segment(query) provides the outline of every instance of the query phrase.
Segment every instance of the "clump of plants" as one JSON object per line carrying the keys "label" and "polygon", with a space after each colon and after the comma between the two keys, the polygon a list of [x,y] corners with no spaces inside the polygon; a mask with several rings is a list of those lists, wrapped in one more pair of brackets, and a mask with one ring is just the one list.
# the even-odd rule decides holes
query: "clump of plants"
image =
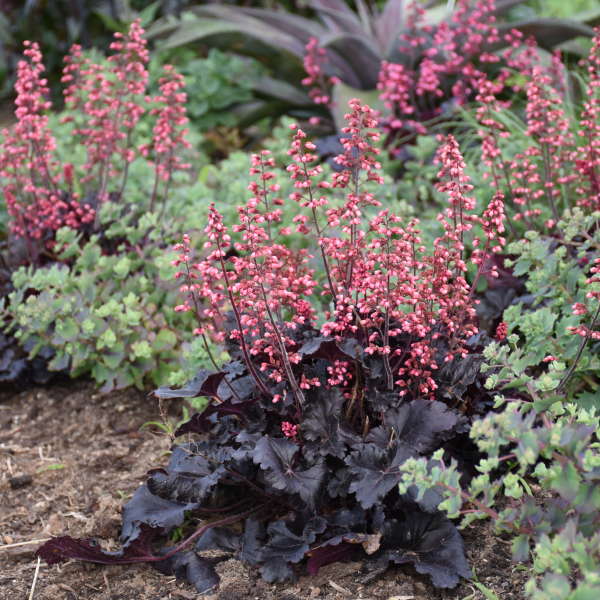
{"label": "clump of plants", "polygon": [[[74,376],[89,374],[106,390],[132,385],[163,384],[180,369],[177,354],[183,343],[189,343],[189,317],[171,310],[177,287],[162,283],[174,270],[168,265],[171,244],[193,225],[192,205],[179,203],[182,184],[192,194],[193,188],[189,183],[189,146],[183,77],[166,64],[151,96],[147,96],[149,53],[141,24],[136,20],[126,34],[116,34],[107,60],[75,46],[65,61],[63,79],[66,110],[61,115],[61,123],[49,115],[50,105],[41,54],[37,45],[28,43],[18,69],[15,126],[3,131],[0,146],[0,182],[8,214],[8,244],[3,256],[2,320],[5,333],[3,361],[8,378],[14,379],[25,356],[38,363],[42,356],[51,371],[68,371]],[[176,215],[171,208],[175,202],[178,206]]]}
{"label": "clump of plants", "polygon": [[[600,456],[598,449],[599,417],[597,409],[587,410],[564,401],[562,396],[546,392],[541,394],[552,404],[550,408],[537,413],[533,403],[499,396],[497,400],[498,411],[473,424],[471,436],[485,457],[476,467],[479,473],[468,486],[462,486],[460,466],[453,461],[447,463],[439,451],[430,459],[409,459],[401,466],[402,476],[401,491],[418,489],[417,498],[437,493],[444,498],[437,507],[453,519],[461,518],[462,528],[479,519],[491,519],[496,533],[511,537],[513,557],[516,562],[531,562],[531,575],[525,587],[526,596],[535,600],[575,600],[593,598],[600,592],[599,570],[600,558],[598,531],[600,524],[600,502],[598,498],[598,475]],[[514,387],[526,392],[517,379],[513,378]]]}
{"label": "clump of plants", "polygon": [[515,239],[520,239],[518,221],[522,222],[528,230],[543,229],[538,222],[543,221],[546,228],[552,230],[560,219],[564,211],[578,206],[588,211],[598,210],[600,191],[598,168],[600,164],[598,145],[600,104],[600,39],[597,32],[588,57],[584,64],[587,77],[583,84],[570,78],[559,54],[555,54],[549,64],[544,62],[537,48],[531,45],[519,60],[520,84],[526,96],[525,108],[518,117],[509,113],[510,102],[502,97],[502,88],[497,82],[483,77],[479,80],[476,112],[479,136],[482,142],[482,157],[487,169],[486,177],[497,192],[505,198],[513,216],[510,226]]}
{"label": "clump of plants", "polygon": [[[70,558],[106,564],[153,563],[160,571],[187,579],[202,593],[219,585],[214,565],[229,555],[258,568],[268,582],[292,579],[303,563],[310,574],[332,562],[361,555],[377,570],[392,564],[410,564],[440,588],[452,587],[470,573],[458,531],[451,519],[492,517],[501,531],[515,533],[514,553],[518,561],[532,557],[536,575],[526,586],[531,598],[581,600],[597,592],[598,460],[598,420],[592,396],[597,389],[599,271],[597,234],[597,55],[599,35],[589,62],[589,91],[576,133],[549,88],[561,71],[556,60],[546,70],[535,65],[535,52],[529,47],[521,63],[527,95],[525,150],[508,161],[499,149],[509,138],[494,82],[480,77],[478,121],[484,144],[481,153],[492,183],[475,190],[455,137],[441,138],[436,186],[447,202],[430,243],[417,219],[407,220],[382,206],[376,189],[381,183],[377,113],[357,99],[351,100],[336,170],[327,177],[315,154],[316,145],[294,124],[286,171],[294,190],[284,199],[274,157],[266,149],[251,158],[250,200],[238,206],[238,220],[232,227],[214,203],[209,208],[202,249],[194,251],[192,236],[184,235],[173,264],[183,298],[174,311],[195,318],[194,334],[211,364],[181,388],[161,387],[154,392],[159,399],[208,397],[209,403],[174,433],[189,438],[174,447],[168,465],[153,470],[123,511],[122,549],[109,554],[91,541],[60,537],[43,544],[38,553],[51,564]],[[495,311],[478,320],[481,283],[500,295]],[[300,234],[313,245],[296,250],[289,240]],[[539,228],[518,240],[521,223]],[[505,224],[515,240],[506,256]],[[291,222],[284,220],[289,202],[298,209]],[[225,362],[213,353],[218,343],[228,351]],[[569,174],[554,153],[579,169]]]}
{"label": "clump of plants", "polygon": [[[235,51],[259,58],[269,69],[274,80],[258,88],[257,93],[284,102],[287,113],[301,118],[310,117],[324,125],[320,130],[339,133],[344,124],[343,117],[349,98],[357,97],[382,111],[382,125],[386,134],[386,145],[395,153],[418,134],[454,119],[460,107],[474,99],[479,72],[485,72],[492,78],[510,76],[513,48],[522,49],[525,37],[532,36],[545,48],[550,49],[577,36],[593,37],[593,15],[578,15],[572,20],[530,17],[509,23],[501,21],[519,1],[469,0],[423,2],[394,0],[378,3],[349,3],[342,0],[310,0],[311,18],[281,9],[230,6],[219,3],[207,3],[192,7],[178,18],[162,18],[149,29],[159,47],[176,48],[198,41],[221,47],[235,39]],[[297,94],[302,84],[308,90],[308,97]]]}
{"label": "clump of plants", "polygon": [[[470,435],[484,456],[475,469],[480,473],[465,486],[461,463],[448,462],[442,454],[405,461],[400,492],[418,487],[419,495],[437,492],[445,499],[437,506],[451,518],[462,517],[463,528],[476,519],[490,518],[497,533],[511,536],[514,561],[531,562],[533,572],[525,587],[526,595],[536,600],[593,598],[600,592],[598,538],[600,507],[598,492],[599,452],[598,349],[600,311],[597,171],[598,167],[599,41],[597,34],[587,63],[588,77],[581,110],[569,101],[563,69],[556,58],[549,69],[528,61],[523,83],[527,96],[524,124],[508,116],[505,105],[495,97],[493,85],[482,86],[477,114],[483,139],[482,152],[493,188],[505,204],[514,238],[498,266],[499,277],[485,294],[490,304],[507,302],[494,341],[485,347],[482,370],[488,374],[485,387],[496,392],[494,411],[472,425]],[[524,225],[529,228],[519,240],[518,232]]]}
{"label": "clump of plants", "polygon": [[[252,157],[251,200],[238,208],[239,222],[232,228],[240,241],[234,242],[215,205],[210,207],[203,254],[194,260],[188,236],[178,247],[177,267],[185,300],[175,310],[193,313],[197,320],[195,334],[205,341],[207,352],[213,339],[224,343],[232,360],[200,373],[183,389],[160,388],[154,393],[160,398],[208,396],[211,403],[178,430],[177,435],[200,434],[202,438],[175,447],[168,467],[155,470],[125,508],[121,553],[108,555],[86,541],[58,538],[41,547],[39,554],[51,563],[72,557],[104,563],[153,562],[161,569],[187,578],[202,592],[218,583],[211,562],[196,553],[213,548],[224,550],[259,568],[266,581],[280,581],[293,577],[295,565],[307,558],[309,572],[358,552],[371,556],[377,566],[409,563],[440,587],[453,587],[470,573],[457,529],[437,511],[437,495],[418,500],[410,492],[399,495],[400,465],[409,457],[429,456],[438,449],[454,457],[457,440],[464,439],[471,417],[482,410],[488,397],[479,378],[485,335],[476,331],[473,287],[465,280],[465,240],[475,235],[480,244],[470,258],[482,267],[485,256],[502,246],[503,208],[494,199],[480,217],[473,213],[474,201],[456,140],[450,136],[440,148],[439,190],[448,196],[448,207],[439,217],[441,229],[430,250],[421,241],[417,219],[406,224],[385,208],[367,223],[363,215],[366,208],[379,205],[376,195],[364,190],[365,182],[380,182],[375,113],[367,106],[352,100],[343,139],[344,153],[336,158],[340,168],[329,180],[314,181],[323,170],[305,133],[294,126],[288,171],[295,188],[287,202],[296,202],[299,210],[293,224],[283,224],[273,159],[266,150]],[[313,253],[323,264],[324,279],[317,282],[308,251],[291,251],[283,241],[295,229],[317,241]],[[155,553],[151,548],[173,529],[216,514],[223,516],[200,527],[182,542]],[[340,190],[345,200],[335,209],[328,197]],[[225,527],[240,522],[242,531]],[[324,309],[311,298],[321,296]]]}

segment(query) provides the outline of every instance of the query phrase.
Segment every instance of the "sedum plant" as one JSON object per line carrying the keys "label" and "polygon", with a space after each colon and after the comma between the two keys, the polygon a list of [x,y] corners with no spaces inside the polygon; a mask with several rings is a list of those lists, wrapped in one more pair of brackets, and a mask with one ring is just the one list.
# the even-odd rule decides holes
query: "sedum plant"
{"label": "sedum plant", "polygon": [[451,518],[461,518],[463,527],[478,519],[492,519],[496,532],[512,535],[513,556],[516,561],[532,561],[532,575],[525,587],[526,596],[535,600],[585,600],[595,598],[600,591],[600,557],[598,533],[600,522],[600,498],[598,494],[600,455],[598,446],[599,420],[597,409],[588,410],[556,398],[550,409],[537,413],[530,403],[500,398],[497,402],[503,409],[472,424],[471,436],[484,456],[477,466],[478,474],[465,489],[460,484],[461,474],[455,461],[445,462],[440,451],[430,459],[409,459],[399,468],[403,472],[400,493],[418,488],[417,497],[431,494],[433,489],[444,499],[437,506]]}
{"label": "sedum plant", "polygon": [[196,130],[204,132],[219,127],[234,127],[239,125],[241,116],[236,109],[241,105],[246,105],[254,100],[254,87],[262,75],[264,70],[259,62],[223,52],[215,48],[210,49],[206,57],[200,59],[193,51],[183,48],[172,52],[158,53],[151,62],[151,70],[158,69],[165,59],[176,64],[178,70],[185,78],[188,97],[186,105],[187,114]]}
{"label": "sedum plant", "polygon": [[597,278],[599,245],[596,232],[584,242],[577,241],[581,231],[591,231],[600,215],[597,211],[586,217],[579,208],[565,214],[565,219],[557,224],[557,232],[563,245],[556,247],[556,239],[545,238],[534,232],[528,232],[524,240],[509,244],[507,249],[514,257],[511,261],[514,275],[528,274],[525,284],[528,293],[515,299],[513,304],[505,310],[502,317],[505,331],[502,336],[508,343],[490,345],[487,349],[492,370],[488,386],[500,389],[515,386],[515,377],[519,384],[526,387],[539,411],[546,407],[542,392],[557,390],[566,393],[569,401],[586,408],[600,408],[598,398],[600,359],[598,352],[598,314],[599,308]]}
{"label": "sedum plant", "polygon": [[[52,348],[56,353],[47,366],[52,372],[68,369],[73,377],[89,374],[100,385],[102,391],[133,386],[143,389],[148,383],[160,384],[169,381],[169,375],[178,371],[178,351],[183,340],[181,334],[190,320],[168,309],[173,302],[175,291],[172,286],[159,284],[172,270],[161,246],[164,233],[158,226],[157,213],[149,213],[127,228],[126,242],[119,242],[122,225],[112,227],[107,215],[101,222],[106,229],[105,240],[119,244],[111,254],[106,254],[96,234],[83,243],[75,230],[64,228],[57,233],[58,261],[44,268],[24,267],[15,272],[11,281],[15,290],[8,295],[4,313],[11,316],[8,329],[21,344],[30,348],[30,357],[35,357],[43,348]],[[108,203],[103,208],[103,214],[118,214],[117,207]]]}

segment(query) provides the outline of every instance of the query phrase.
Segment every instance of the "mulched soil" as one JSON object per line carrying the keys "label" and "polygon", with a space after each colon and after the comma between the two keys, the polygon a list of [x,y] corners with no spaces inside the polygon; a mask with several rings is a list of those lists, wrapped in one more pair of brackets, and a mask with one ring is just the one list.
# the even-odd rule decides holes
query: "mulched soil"
{"label": "mulched soil", "polygon": [[[70,382],[64,385],[35,389],[19,393],[0,392],[0,600],[28,599],[37,563],[34,553],[42,539],[67,533],[76,537],[94,537],[113,549],[119,532],[121,506],[143,480],[148,469],[164,462],[170,445],[169,436],[141,427],[147,421],[157,420],[158,408],[155,401],[140,392],[124,391],[101,396],[90,383]],[[39,600],[154,600],[202,598],[208,600],[303,600],[307,599],[340,600],[364,599],[379,600],[482,600],[486,597],[469,582],[464,582],[454,590],[438,591],[408,567],[390,569],[376,578],[366,564],[357,562],[333,564],[323,568],[315,578],[301,574],[295,583],[272,585],[264,583],[253,570],[234,560],[228,560],[217,566],[223,582],[213,595],[199,596],[190,586],[160,574],[145,565],[104,567],[76,562],[50,567],[41,563],[32,599]],[[500,600],[522,600],[527,572],[510,562],[510,544],[492,535],[487,524],[478,524],[464,532],[466,547],[478,581],[495,592]],[[171,406],[172,418],[177,417],[177,405]]]}

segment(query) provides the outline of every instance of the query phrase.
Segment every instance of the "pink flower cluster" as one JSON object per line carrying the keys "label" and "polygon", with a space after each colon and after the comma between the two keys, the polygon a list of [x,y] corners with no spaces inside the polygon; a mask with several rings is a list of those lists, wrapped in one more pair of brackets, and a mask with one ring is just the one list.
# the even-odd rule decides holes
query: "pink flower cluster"
{"label": "pink flower cluster", "polygon": [[311,88],[309,91],[309,97],[317,104],[329,105],[332,101],[328,90],[340,80],[336,77],[325,74],[324,66],[327,60],[327,54],[325,49],[320,46],[317,38],[311,37],[305,48],[305,54],[303,62],[304,68],[308,76],[301,80],[303,85]]}
{"label": "pink flower cluster", "polygon": [[[382,182],[377,154],[377,113],[356,99],[351,101],[342,141],[344,152],[336,158],[341,170],[325,181],[312,144],[301,129],[294,127],[287,171],[295,188],[290,197],[302,209],[294,219],[296,231],[314,237],[324,269],[324,281],[317,282],[309,265],[310,254],[291,251],[278,240],[290,232],[290,227],[283,227],[273,158],[266,150],[252,158],[250,200],[239,209],[239,223],[232,228],[233,240],[214,204],[209,210],[204,259],[194,263],[190,257],[188,238],[177,248],[182,252],[174,264],[186,266],[176,275],[185,280],[181,288],[187,299],[177,310],[194,310],[200,322],[197,333],[222,339],[226,310],[233,310],[235,324],[228,337],[238,343],[250,372],[268,398],[263,376],[285,385],[301,409],[305,390],[321,384],[320,380],[298,371],[299,349],[290,332],[304,326],[317,327],[317,315],[309,299],[319,286],[329,306],[319,332],[342,341],[349,337],[360,340],[367,354],[382,356],[389,391],[396,390],[399,395],[433,396],[437,387],[432,373],[439,368],[438,360],[448,361],[467,353],[465,341],[476,332],[473,293],[465,278],[465,237],[475,225],[481,227],[486,246],[476,256],[492,251],[491,242],[499,243],[504,211],[498,198],[493,199],[484,217],[473,216],[474,202],[457,142],[450,135],[440,149],[440,190],[448,196],[448,209],[439,217],[444,230],[430,251],[422,245],[416,219],[404,225],[399,217],[386,210],[368,214],[380,205],[370,187]],[[329,386],[340,386],[348,395],[356,375],[352,363],[335,359],[327,368]],[[344,193],[344,202],[334,207],[329,198],[338,189]],[[435,350],[437,339],[444,339],[445,354]],[[273,395],[273,402],[280,401],[288,392]]]}
{"label": "pink flower cluster", "polygon": [[425,10],[416,2],[412,2],[405,29],[401,37],[403,43],[399,50],[405,59],[403,63],[383,61],[380,70],[378,87],[381,99],[392,114],[383,125],[389,133],[401,132],[405,135],[424,134],[428,131],[427,123],[441,117],[447,108],[446,103],[462,105],[474,97],[480,73],[475,64],[499,61],[498,57],[483,51],[483,47],[499,40],[499,34],[494,25],[495,0],[458,0],[450,18],[435,26],[424,22]]}
{"label": "pink flower cluster", "polygon": [[[60,166],[55,155],[55,140],[49,128],[46,113],[50,108],[47,83],[43,76],[42,56],[37,44],[25,42],[24,59],[19,63],[16,86],[16,123],[12,129],[4,130],[0,151],[0,173],[2,189],[11,219],[12,234],[28,240],[30,260],[35,260],[38,250],[32,240],[42,240],[44,245],[52,246],[55,231],[61,227],[80,228],[97,220],[99,212],[79,201],[81,184],[88,184],[87,196],[95,197],[95,207],[109,197],[120,198],[125,188],[130,163],[140,154],[153,157],[156,175],[151,210],[158,193],[159,182],[163,182],[162,196],[166,198],[173,171],[189,167],[181,158],[181,150],[187,149],[184,80],[172,67],[166,65],[158,97],[153,99],[155,106],[151,112],[156,118],[152,143],[135,149],[135,129],[145,110],[148,75],[146,67],[149,57],[143,29],[137,19],[126,34],[117,33],[110,48],[113,52],[105,64],[96,64],[83,54],[81,47],[75,45],[65,60],[63,78],[65,103],[69,112],[65,120],[74,122],[73,134],[79,138],[88,155],[80,177],[76,177],[74,165],[67,163]],[[116,188],[109,189],[116,178]]]}
{"label": "pink flower cluster", "polygon": [[596,33],[587,63],[588,75],[588,82],[578,136],[585,141],[583,149],[575,159],[576,169],[584,175],[583,179],[584,183],[577,187],[580,205],[591,207],[595,210],[600,209],[600,28],[596,28]]}
{"label": "pink flower cluster", "polygon": [[153,144],[140,146],[141,155],[148,156],[153,150],[155,166],[155,181],[151,201],[151,211],[157,199],[160,181],[164,181],[163,203],[167,196],[173,173],[178,170],[189,169],[191,165],[184,162],[179,154],[182,149],[190,148],[191,144],[186,140],[188,119],[186,115],[185,104],[187,100],[187,95],[184,90],[185,84],[183,76],[177,72],[172,65],[165,65],[163,69],[163,76],[160,80],[160,94],[155,98],[147,98],[158,105],[149,112],[157,117],[153,132]]}
{"label": "pink flower cluster", "polygon": [[[235,326],[230,334],[231,339],[238,341],[251,373],[257,381],[261,381],[258,371],[264,372],[274,381],[289,381],[297,401],[302,402],[303,390],[312,383],[302,378],[297,381],[292,366],[299,362],[300,356],[289,348],[292,342],[286,332],[314,321],[315,315],[309,299],[316,284],[308,267],[308,255],[304,251],[297,252],[274,240],[281,221],[280,199],[275,196],[279,188],[274,181],[275,176],[271,169],[275,163],[268,150],[252,156],[251,174],[256,177],[249,187],[252,196],[245,206],[239,207],[239,224],[233,227],[235,232],[242,240],[234,244],[236,255],[228,259],[226,252],[232,241],[221,216],[213,204],[209,210],[205,247],[208,253],[204,260],[190,264],[185,252],[174,264],[189,264],[189,272],[179,271],[177,277],[187,277],[182,291],[191,296],[191,301],[181,308],[188,311],[196,301],[195,294],[204,301],[204,307],[197,313],[204,325],[197,332],[201,334],[214,333],[218,339],[223,337],[216,324],[224,322],[223,310],[227,304],[235,314]],[[254,357],[260,357],[256,368]]]}
{"label": "pink flower cluster", "polygon": [[503,341],[506,339],[508,332],[508,325],[506,322],[502,322],[497,326],[495,334],[497,340],[499,341]]}
{"label": "pink flower cluster", "polygon": [[[595,301],[597,306],[590,326],[582,325],[575,327],[569,327],[568,331],[587,339],[600,340],[600,332],[596,329],[598,325],[598,319],[600,315],[600,286],[596,284],[600,284],[600,258],[596,258],[590,271],[592,275],[586,280],[587,285],[593,286],[586,294],[587,299]],[[572,307],[572,311],[574,315],[583,316],[588,314],[588,307],[582,303],[575,303]]]}
{"label": "pink flower cluster", "polygon": [[[13,235],[31,240],[47,241],[56,230],[65,225],[75,228],[94,220],[94,212],[89,206],[80,204],[74,196],[70,197],[60,189],[63,177],[68,181],[70,165],[65,165],[65,171],[61,173],[54,153],[56,146],[55,140],[48,126],[48,118],[45,113],[52,107],[47,98],[48,93],[47,82],[43,75],[42,55],[36,43],[25,42],[24,59],[19,62],[15,87],[16,95],[16,123],[13,128],[3,130],[0,148],[0,176],[2,180],[2,189],[11,220],[10,227]],[[30,261],[36,258],[33,244],[29,244]]]}
{"label": "pink flower cluster", "polygon": [[524,221],[528,227],[535,228],[534,219],[543,213],[547,228],[552,228],[561,217],[564,209],[577,205],[594,211],[600,207],[600,28],[596,35],[587,63],[589,77],[582,111],[577,122],[564,108],[571,101],[566,98],[565,69],[558,54],[554,55],[550,64],[544,62],[534,44],[527,44],[524,51],[515,54],[508,62],[519,68],[524,82],[522,86],[526,94],[525,119],[524,125],[527,144],[523,151],[509,155],[507,151],[512,146],[504,143],[508,136],[508,131],[497,115],[506,107],[506,103],[497,99],[504,89],[501,83],[488,81],[482,73],[478,85],[478,104],[477,115],[480,126],[479,132],[482,142],[483,160],[496,193],[512,211],[508,225],[516,232],[512,221]]}
{"label": "pink flower cluster", "polygon": [[64,89],[65,105],[73,112],[79,112],[81,122],[73,133],[79,137],[87,152],[84,181],[98,182],[97,196],[100,202],[106,200],[109,179],[121,174],[126,177],[127,168],[136,156],[131,140],[135,128],[144,111],[144,95],[148,81],[147,65],[149,58],[146,41],[143,37],[143,30],[138,20],[133,22],[127,34],[116,33],[110,49],[115,53],[108,58],[109,66],[93,63],[90,59],[83,56],[81,47],[74,45],[70,55],[66,57],[62,83],[70,84]]}
{"label": "pink flower cluster", "polygon": [[298,432],[298,426],[284,420],[281,425],[281,429],[283,434],[287,437],[293,439],[297,438]]}

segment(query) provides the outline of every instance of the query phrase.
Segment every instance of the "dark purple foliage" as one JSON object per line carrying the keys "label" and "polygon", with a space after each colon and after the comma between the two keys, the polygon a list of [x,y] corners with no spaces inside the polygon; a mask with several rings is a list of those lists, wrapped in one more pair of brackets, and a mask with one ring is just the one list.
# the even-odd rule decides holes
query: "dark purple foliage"
{"label": "dark purple foliage", "polygon": [[[334,561],[363,555],[381,568],[389,563],[411,563],[417,571],[429,575],[437,587],[452,587],[469,573],[460,536],[452,523],[437,511],[439,497],[433,489],[418,501],[410,494],[399,496],[400,466],[410,457],[429,456],[439,448],[447,449],[449,459],[457,454],[453,443],[468,431],[468,416],[440,401],[419,399],[407,401],[386,390],[384,369],[378,356],[365,356],[360,339],[335,340],[318,336],[312,329],[295,331],[301,362],[294,367],[322,384],[305,391],[305,404],[295,403],[286,383],[264,382],[270,392],[288,398],[277,403],[264,395],[239,358],[235,344],[229,350],[234,359],[216,374],[203,371],[181,391],[162,388],[156,392],[159,397],[209,396],[211,400],[205,412],[195,415],[176,432],[201,436],[175,446],[167,465],[150,471],[146,482],[124,508],[121,553],[104,553],[90,543],[61,538],[44,544],[39,555],[53,562],[67,557],[98,562],[151,562],[161,570],[189,580],[199,592],[213,589],[219,582],[212,565],[198,554],[208,550],[218,550],[257,568],[265,580],[272,582],[294,578],[298,565],[304,561],[310,573],[316,573],[320,567]],[[455,401],[458,396],[464,408],[486,401],[479,371],[481,359],[477,351],[487,341],[480,337],[471,341],[472,354],[439,370],[437,396]],[[362,397],[353,399],[351,391],[327,385],[327,365],[336,360],[350,361],[363,384]],[[192,534],[175,548],[165,543],[175,527]],[[293,439],[282,434],[282,422],[296,423],[299,431]],[[348,410],[349,402],[361,402],[362,419],[359,423]],[[207,523],[194,531],[192,522],[200,520]]]}

